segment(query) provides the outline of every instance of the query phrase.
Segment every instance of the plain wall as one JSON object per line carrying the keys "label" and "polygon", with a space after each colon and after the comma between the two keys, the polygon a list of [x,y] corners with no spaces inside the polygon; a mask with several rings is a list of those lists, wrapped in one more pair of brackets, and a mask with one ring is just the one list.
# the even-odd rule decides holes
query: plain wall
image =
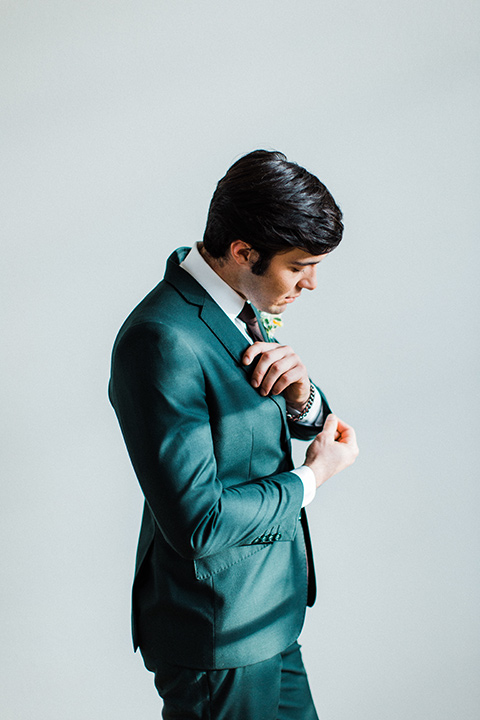
{"label": "plain wall", "polygon": [[[194,0],[46,0],[36,3],[4,0],[0,6],[2,154],[2,470],[1,716],[10,719],[126,720],[159,717],[160,705],[151,678],[130,645],[130,590],[142,500],[107,394],[111,345],[126,314],[162,276],[166,258],[175,247],[200,240],[214,185],[238,156],[258,147],[277,148],[321,177],[343,209],[346,229],[342,244],[321,266],[318,289],[287,309],[278,339],[293,346],[326,393],[335,411],[356,428],[362,452],[356,464],[321,488],[309,512],[319,584],[318,604],[308,613],[301,642],[321,720],[474,720],[480,715],[479,653],[478,302],[479,93],[478,56],[479,6],[472,0],[377,1]],[[302,463],[305,446],[297,444],[294,456]]]}

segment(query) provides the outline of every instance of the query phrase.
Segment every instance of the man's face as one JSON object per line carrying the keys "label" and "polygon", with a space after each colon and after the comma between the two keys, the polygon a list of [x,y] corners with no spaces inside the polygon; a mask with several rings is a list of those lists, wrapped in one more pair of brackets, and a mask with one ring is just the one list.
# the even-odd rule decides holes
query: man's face
{"label": "man's face", "polygon": [[[298,297],[303,289],[312,290],[316,288],[316,273],[318,264],[327,254],[313,256],[302,250],[295,248],[286,252],[276,254],[271,260],[266,272],[262,275],[255,275],[250,270],[243,278],[243,291],[247,298],[260,310],[274,314],[282,313],[288,305]],[[254,253],[251,264],[259,257]]]}

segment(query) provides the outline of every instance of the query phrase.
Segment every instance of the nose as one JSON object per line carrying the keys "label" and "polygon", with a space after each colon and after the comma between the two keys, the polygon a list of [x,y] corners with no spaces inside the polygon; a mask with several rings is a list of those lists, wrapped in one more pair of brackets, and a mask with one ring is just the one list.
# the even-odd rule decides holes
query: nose
{"label": "nose", "polygon": [[317,279],[316,274],[317,270],[316,265],[310,265],[305,268],[303,276],[299,282],[298,281],[298,286],[303,289],[314,290],[317,285]]}

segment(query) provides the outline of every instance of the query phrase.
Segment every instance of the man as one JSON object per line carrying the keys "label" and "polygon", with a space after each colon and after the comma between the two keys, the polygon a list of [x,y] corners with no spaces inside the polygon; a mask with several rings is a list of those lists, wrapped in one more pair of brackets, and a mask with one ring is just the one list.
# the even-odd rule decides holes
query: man
{"label": "man", "polygon": [[[175,251],[168,260],[165,278],[128,317],[115,342],[109,391],[136,474],[146,498],[138,549],[133,594],[133,632],[135,648],[140,647],[147,668],[155,672],[155,684],[164,702],[165,719],[260,720],[317,719],[297,642],[307,608],[315,599],[314,569],[304,507],[313,499],[317,486],[353,462],[358,452],[353,429],[332,415],[323,394],[310,380],[304,365],[290,347],[270,342],[258,322],[258,310],[279,314],[305,290],[315,289],[317,265],[342,240],[341,212],[326,188],[318,179],[280,153],[257,150],[238,160],[219,183],[211,202],[203,243]],[[311,441],[303,467],[293,468],[289,436]]]}

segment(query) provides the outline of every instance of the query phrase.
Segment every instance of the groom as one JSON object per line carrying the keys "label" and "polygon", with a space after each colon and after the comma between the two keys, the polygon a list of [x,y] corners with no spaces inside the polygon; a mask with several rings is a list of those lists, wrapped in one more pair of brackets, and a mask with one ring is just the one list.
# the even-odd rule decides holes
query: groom
{"label": "groom", "polygon": [[[315,577],[305,509],[323,482],[355,461],[358,451],[353,429],[333,415],[320,389],[312,382],[302,361],[291,348],[268,340],[257,311],[280,314],[306,290],[314,290],[318,265],[340,242],[343,229],[340,211],[327,189],[317,178],[279,153],[259,150],[240,158],[219,182],[211,202],[203,243],[176,250],[169,258],[164,279],[133,311],[122,327],[114,344],[109,392],[137,476],[146,499],[138,547],[133,594],[133,636],[164,702],[165,719],[258,720],[317,719],[297,641],[307,607],[315,600]],[[303,466],[292,467],[290,436],[310,441]]]}

